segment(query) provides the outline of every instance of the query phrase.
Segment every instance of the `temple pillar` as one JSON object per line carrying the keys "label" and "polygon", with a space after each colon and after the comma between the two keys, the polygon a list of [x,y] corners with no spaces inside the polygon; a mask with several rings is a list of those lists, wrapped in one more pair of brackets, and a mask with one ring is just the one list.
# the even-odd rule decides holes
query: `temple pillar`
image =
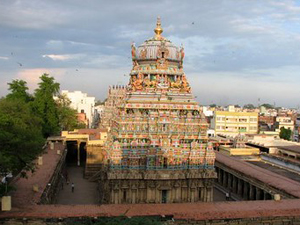
{"label": "temple pillar", "polygon": [[238,178],[238,192],[237,190],[238,195],[242,196],[242,186],[243,188],[242,184],[242,180]]}
{"label": "temple pillar", "polygon": [[207,189],[205,186],[203,189],[203,201],[206,202],[207,200]]}
{"label": "temple pillar", "polygon": [[223,182],[224,172],[222,169],[219,169],[220,175],[220,180],[219,184],[221,184],[222,186]]}
{"label": "temple pillar", "polygon": [[227,182],[228,184],[227,177],[227,172],[225,171],[223,171],[223,186],[226,187],[227,187]]}
{"label": "temple pillar", "polygon": [[253,185],[249,184],[249,200],[254,200],[255,198],[254,193],[254,189],[255,187]]}
{"label": "temple pillar", "polygon": [[260,188],[256,187],[256,200],[262,200],[261,197],[261,192],[262,190]]}
{"label": "temple pillar", "polygon": [[247,200],[249,199],[248,195],[249,197],[249,183],[248,183],[244,181],[244,186],[243,197],[246,201]]}
{"label": "temple pillar", "polygon": [[218,183],[221,183],[221,169],[219,168],[217,168],[218,179]]}
{"label": "temple pillar", "polygon": [[210,188],[207,188],[207,202],[212,202],[213,196],[212,192],[212,188],[208,187]]}
{"label": "temple pillar", "polygon": [[133,190],[131,191],[132,193],[131,203],[135,204],[136,202],[136,190]]}
{"label": "temple pillar", "polygon": [[204,201],[204,196],[205,188],[203,187],[201,187],[200,200],[200,201]]}
{"label": "temple pillar", "polygon": [[232,174],[228,174],[228,183],[227,187],[231,190],[232,190]]}
{"label": "temple pillar", "polygon": [[233,177],[233,181],[232,190],[233,193],[237,193],[237,179],[234,175]]}
{"label": "temple pillar", "polygon": [[77,165],[80,166],[80,148],[81,142],[77,142]]}
{"label": "temple pillar", "polygon": [[195,202],[195,189],[191,189],[190,194],[190,202]]}

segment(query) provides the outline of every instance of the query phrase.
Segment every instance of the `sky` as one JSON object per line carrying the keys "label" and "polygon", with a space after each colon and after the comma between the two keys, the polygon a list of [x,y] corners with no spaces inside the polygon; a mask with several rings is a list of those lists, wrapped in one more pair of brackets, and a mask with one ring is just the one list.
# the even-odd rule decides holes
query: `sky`
{"label": "sky", "polygon": [[197,101],[201,104],[216,104],[220,105],[237,104],[242,105],[250,103],[255,105],[266,103],[287,107],[300,107],[300,1],[281,0],[189,0],[185,1],[179,0],[123,0],[118,1],[84,0],[0,0],[0,96],[5,96],[8,92],[8,83],[15,79],[25,80],[32,93],[37,86],[40,76],[44,73],[49,73],[60,84],[61,90],[81,91],[100,100],[106,99],[109,85],[127,84],[129,79],[128,75],[132,67],[130,43],[134,41],[137,46],[153,36],[157,16],[161,17],[163,36],[171,40],[176,46],[184,45],[185,51],[184,70]]}

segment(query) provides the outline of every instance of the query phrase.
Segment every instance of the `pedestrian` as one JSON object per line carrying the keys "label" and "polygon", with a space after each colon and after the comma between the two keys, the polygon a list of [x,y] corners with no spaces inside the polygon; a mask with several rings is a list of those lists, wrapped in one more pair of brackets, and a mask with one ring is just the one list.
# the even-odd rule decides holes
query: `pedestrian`
{"label": "pedestrian", "polygon": [[226,201],[229,201],[229,194],[230,193],[226,192]]}
{"label": "pedestrian", "polygon": [[74,191],[75,186],[73,182],[72,181],[71,187],[73,193]]}

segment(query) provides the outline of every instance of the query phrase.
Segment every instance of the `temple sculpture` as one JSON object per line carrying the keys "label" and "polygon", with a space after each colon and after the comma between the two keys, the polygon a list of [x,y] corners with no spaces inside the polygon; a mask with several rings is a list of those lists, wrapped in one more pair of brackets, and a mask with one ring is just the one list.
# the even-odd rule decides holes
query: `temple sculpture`
{"label": "temple sculpture", "polygon": [[109,204],[132,203],[160,203],[193,202],[201,201],[210,202],[213,198],[213,186],[214,180],[217,176],[214,168],[215,154],[211,143],[208,143],[206,133],[208,126],[202,113],[192,94],[191,87],[183,70],[184,48],[176,46],[162,35],[163,30],[161,26],[160,18],[158,18],[154,37],[137,47],[132,42],[131,49],[133,66],[130,74],[130,78],[124,96],[117,106],[114,115],[111,120],[111,128],[103,150],[104,165],[100,172],[99,180],[100,202]]}

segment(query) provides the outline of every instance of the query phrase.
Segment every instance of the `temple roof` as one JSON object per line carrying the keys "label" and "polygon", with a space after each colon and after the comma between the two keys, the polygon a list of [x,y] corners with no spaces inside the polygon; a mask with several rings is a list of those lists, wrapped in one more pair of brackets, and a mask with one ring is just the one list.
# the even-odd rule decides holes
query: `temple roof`
{"label": "temple roof", "polygon": [[154,30],[155,34],[153,37],[145,41],[144,43],[137,47],[136,55],[135,59],[139,61],[150,60],[156,60],[159,58],[165,58],[169,60],[181,62],[184,56],[182,53],[183,48],[180,48],[174,45],[172,42],[161,35],[163,31],[162,27],[161,29],[161,24],[160,19],[158,16],[156,27]]}

